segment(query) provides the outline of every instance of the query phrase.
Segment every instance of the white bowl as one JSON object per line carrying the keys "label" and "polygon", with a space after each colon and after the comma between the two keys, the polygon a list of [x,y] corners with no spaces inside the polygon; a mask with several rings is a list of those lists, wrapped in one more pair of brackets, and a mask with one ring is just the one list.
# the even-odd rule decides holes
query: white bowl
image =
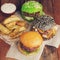
{"label": "white bowl", "polygon": [[14,13],[16,10],[16,5],[15,5],[12,3],[6,3],[1,6],[1,10],[3,13],[10,14]]}

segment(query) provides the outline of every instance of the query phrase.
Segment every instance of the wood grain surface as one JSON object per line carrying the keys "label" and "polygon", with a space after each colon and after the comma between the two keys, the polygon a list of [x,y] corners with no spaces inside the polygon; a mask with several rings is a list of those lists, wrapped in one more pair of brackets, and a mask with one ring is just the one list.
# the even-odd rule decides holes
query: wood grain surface
{"label": "wood grain surface", "polygon": [[[45,46],[45,47],[40,60],[60,60],[59,56],[60,58],[60,51],[57,50],[60,50],[60,48],[58,49],[54,48],[56,47],[49,46]],[[6,58],[6,54],[8,51],[10,47],[9,45],[5,43],[1,38],[0,41],[0,60],[16,60],[12,58]]]}
{"label": "wood grain surface", "polygon": [[[36,0],[42,3],[40,4],[43,4],[44,10],[46,14],[53,16],[57,24],[60,24],[60,0]],[[40,60],[60,60],[60,47],[57,49],[53,47],[49,46],[45,46],[45,47]],[[14,3],[17,7],[18,10],[20,10],[22,4],[26,1],[29,1],[27,0],[0,0],[0,22],[4,20],[6,18],[10,16],[11,15],[7,15],[1,12],[1,5],[5,3],[10,3],[8,2]],[[10,47],[9,45],[4,42],[4,41],[0,39],[0,60],[16,60],[11,58],[6,58],[6,54],[8,51]]]}
{"label": "wood grain surface", "polygon": [[40,4],[43,4],[44,9],[45,13],[52,16],[52,18],[53,16],[57,24],[60,24],[60,0],[39,0],[38,1],[42,3]]}
{"label": "wood grain surface", "polygon": [[56,48],[51,46],[45,46],[44,50],[41,57],[41,60],[59,60],[59,54]]}

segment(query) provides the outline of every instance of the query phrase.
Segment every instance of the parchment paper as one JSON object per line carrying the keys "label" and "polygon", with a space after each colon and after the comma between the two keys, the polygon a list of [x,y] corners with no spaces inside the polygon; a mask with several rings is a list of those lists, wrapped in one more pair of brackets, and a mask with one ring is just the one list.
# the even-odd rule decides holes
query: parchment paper
{"label": "parchment paper", "polygon": [[40,48],[40,51],[36,54],[29,56],[24,55],[18,51],[16,44],[12,45],[9,50],[6,56],[7,57],[14,58],[18,60],[39,60],[43,51],[45,45],[53,46],[57,48],[59,47],[60,43],[60,26],[58,24],[59,27],[55,36],[49,40],[43,42],[43,43]]}
{"label": "parchment paper", "polygon": [[[0,38],[4,40],[4,41],[10,45],[12,46],[10,48],[6,55],[6,57],[18,59],[16,60],[39,60],[43,51],[45,45],[48,45],[53,46],[57,48],[59,47],[60,43],[60,25],[58,25],[58,29],[56,35],[52,38],[49,40],[44,41],[41,46],[40,49],[40,50],[37,54],[31,55],[28,56],[24,55],[18,51],[17,46],[15,43],[16,41],[14,40],[19,40],[19,38],[17,39],[13,39],[13,40],[8,36],[4,35],[0,35]],[[16,15],[18,15],[20,17],[21,21],[22,19],[17,12]],[[11,40],[12,40],[12,41],[11,42]]]}

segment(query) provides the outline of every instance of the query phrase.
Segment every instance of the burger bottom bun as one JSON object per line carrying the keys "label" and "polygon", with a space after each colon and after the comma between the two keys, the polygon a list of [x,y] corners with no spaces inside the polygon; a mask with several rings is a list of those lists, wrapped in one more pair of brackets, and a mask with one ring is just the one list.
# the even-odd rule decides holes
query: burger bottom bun
{"label": "burger bottom bun", "polygon": [[32,52],[28,52],[24,50],[21,48],[19,42],[17,45],[18,50],[23,54],[26,55],[33,55],[37,53],[38,53],[38,51],[40,50],[40,46],[39,48],[36,48],[38,49]]}

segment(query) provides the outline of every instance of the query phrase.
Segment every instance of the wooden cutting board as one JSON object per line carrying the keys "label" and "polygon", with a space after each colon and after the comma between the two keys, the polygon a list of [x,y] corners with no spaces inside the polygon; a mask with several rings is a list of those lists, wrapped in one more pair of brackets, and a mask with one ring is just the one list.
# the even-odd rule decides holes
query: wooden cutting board
{"label": "wooden cutting board", "polygon": [[[40,60],[59,60],[59,55],[57,49],[51,46],[45,46],[45,47]],[[7,52],[8,52],[10,46],[4,42],[4,41],[0,39],[0,60],[15,60],[17,59],[7,58],[5,57]]]}
{"label": "wooden cutting board", "polygon": [[40,60],[59,60],[58,53],[57,49],[55,47],[49,46],[45,46]]}

